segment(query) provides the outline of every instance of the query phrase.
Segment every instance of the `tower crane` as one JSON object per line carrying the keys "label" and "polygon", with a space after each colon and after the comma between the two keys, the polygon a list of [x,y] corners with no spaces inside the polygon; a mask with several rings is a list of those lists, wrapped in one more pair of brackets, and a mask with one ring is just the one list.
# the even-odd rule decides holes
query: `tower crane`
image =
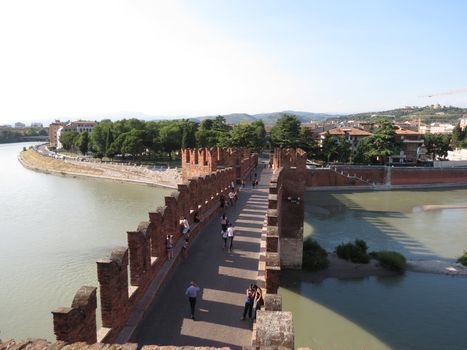
{"label": "tower crane", "polygon": [[462,88],[464,89],[457,89],[444,92],[421,96],[422,97],[427,97],[429,98],[437,96],[451,95],[454,94],[467,93],[467,88]]}

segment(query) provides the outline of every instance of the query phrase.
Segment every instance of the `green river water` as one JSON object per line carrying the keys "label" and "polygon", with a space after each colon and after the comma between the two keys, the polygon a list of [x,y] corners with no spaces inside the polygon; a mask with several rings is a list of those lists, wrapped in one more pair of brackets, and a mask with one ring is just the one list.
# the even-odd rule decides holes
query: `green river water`
{"label": "green river water", "polygon": [[79,179],[42,174],[23,168],[16,158],[20,151],[27,143],[0,144],[0,338],[4,341],[11,338],[22,339],[33,337],[54,340],[51,310],[57,307],[70,306],[74,295],[81,285],[98,286],[96,260],[107,257],[115,246],[127,245],[126,231],[136,229],[140,221],[148,220],[148,212],[163,204],[165,196],[174,191],[164,188],[91,179]]}
{"label": "green river water", "polygon": [[[380,278],[374,277],[347,280],[327,279],[319,283],[310,283],[306,273],[288,273],[283,279],[283,284],[279,291],[283,298],[283,309],[293,311],[296,336],[296,346],[309,346],[315,349],[340,350],[387,349],[467,349],[467,330],[464,322],[467,311],[467,277],[454,277],[441,275],[408,272],[402,276]],[[467,247],[467,209],[447,209],[432,211],[422,211],[422,205],[467,205],[467,189],[452,189],[378,192],[311,192],[306,194],[306,215],[305,236],[310,235],[330,252],[338,244],[360,238],[368,242],[369,250],[391,249],[403,253],[408,259],[454,261]]]}

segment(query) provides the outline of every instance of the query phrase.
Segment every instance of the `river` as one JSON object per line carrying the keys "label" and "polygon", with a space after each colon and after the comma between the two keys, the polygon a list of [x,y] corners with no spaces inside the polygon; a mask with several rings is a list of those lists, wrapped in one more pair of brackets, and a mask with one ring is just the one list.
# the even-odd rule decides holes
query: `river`
{"label": "river", "polygon": [[[345,280],[331,278],[318,283],[311,283],[306,272],[284,273],[279,293],[283,298],[283,309],[293,311],[296,336],[296,346],[309,346],[315,349],[340,350],[434,349],[465,349],[467,345],[467,333],[465,329],[467,278],[409,272],[401,276],[380,278],[374,277]],[[467,188],[455,189],[375,192],[310,192],[305,195],[305,236],[312,236],[327,250],[333,250],[338,244],[360,238],[368,242],[369,250],[389,249],[398,251],[413,260],[437,260],[453,262],[467,247],[467,209],[447,209],[428,211],[422,209],[424,205],[467,205]]]}
{"label": "river", "polygon": [[148,220],[148,211],[156,209],[173,190],[164,188],[92,179],[62,177],[33,172],[22,167],[17,159],[18,152],[31,144],[17,143],[13,144],[0,144],[0,303],[0,339],[38,337],[54,341],[51,309],[62,306],[70,306],[75,293],[81,285],[97,286],[96,260],[108,256],[113,247],[127,245],[126,230],[135,230],[140,221]]}

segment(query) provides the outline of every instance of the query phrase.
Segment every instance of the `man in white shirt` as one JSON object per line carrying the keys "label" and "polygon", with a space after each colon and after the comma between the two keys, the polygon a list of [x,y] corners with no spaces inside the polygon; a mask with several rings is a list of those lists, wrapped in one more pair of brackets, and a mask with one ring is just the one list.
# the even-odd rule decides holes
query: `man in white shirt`
{"label": "man in white shirt", "polygon": [[227,235],[229,243],[229,252],[231,251],[233,246],[234,232],[234,228],[232,224],[229,224],[227,231]]}

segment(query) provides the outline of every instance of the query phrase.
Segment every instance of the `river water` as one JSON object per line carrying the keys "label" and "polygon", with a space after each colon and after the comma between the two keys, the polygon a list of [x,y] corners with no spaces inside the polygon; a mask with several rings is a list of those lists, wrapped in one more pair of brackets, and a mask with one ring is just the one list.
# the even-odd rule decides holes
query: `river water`
{"label": "river water", "polygon": [[51,310],[61,306],[70,306],[75,293],[81,285],[97,286],[96,260],[108,256],[113,247],[126,244],[126,230],[135,230],[140,221],[148,220],[148,212],[163,204],[165,195],[169,195],[173,190],[164,188],[91,179],[82,179],[56,176],[33,172],[22,167],[17,159],[20,149],[30,144],[19,143],[15,144],[0,144],[0,331],[0,339],[36,337],[54,340]]}
{"label": "river water", "polygon": [[[370,349],[376,350],[397,349],[467,349],[467,334],[464,321],[467,308],[467,277],[457,277],[409,272],[402,276],[380,278],[374,277],[345,280],[331,278],[318,283],[310,283],[307,273],[285,273],[279,293],[283,296],[283,309],[293,311],[296,336],[296,346],[309,346],[315,349],[339,350]],[[467,209],[446,209],[431,211],[422,211],[423,205],[467,205],[467,189],[455,189],[378,192],[312,192],[306,194],[305,236],[312,236],[327,250],[332,251],[338,244],[360,238],[368,242],[369,250],[389,249],[399,251],[412,260],[439,260],[452,262],[467,249]]]}

